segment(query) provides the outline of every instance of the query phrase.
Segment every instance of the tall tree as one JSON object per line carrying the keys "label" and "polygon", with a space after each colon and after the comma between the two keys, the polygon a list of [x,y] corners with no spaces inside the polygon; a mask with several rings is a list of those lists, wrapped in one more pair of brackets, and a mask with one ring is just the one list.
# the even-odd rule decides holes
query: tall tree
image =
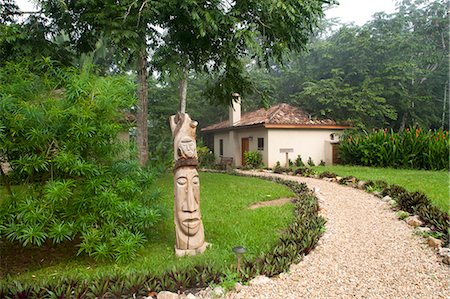
{"label": "tall tree", "polygon": [[58,60],[61,64],[68,65],[72,64],[74,57],[73,52],[64,41],[60,34],[55,34],[49,37],[48,34],[50,29],[45,18],[38,13],[27,13],[25,17],[13,0],[0,0],[0,67],[9,61],[14,61],[18,62],[24,59],[28,61],[39,60],[43,57],[47,57],[53,60]]}
{"label": "tall tree", "polygon": [[[403,130],[407,125],[416,124],[426,125],[430,123],[428,116],[432,114],[438,115],[440,114],[429,110],[429,106],[441,107],[436,103],[442,100],[446,82],[442,80],[447,75],[441,76],[448,72],[448,27],[449,23],[448,12],[448,1],[439,0],[435,1],[405,1],[400,2],[399,11],[390,19],[374,20],[373,27],[386,33],[387,26],[396,33],[393,40],[392,35],[384,34],[383,42],[390,45],[388,51],[389,59],[385,63],[386,76],[397,92],[395,94],[401,102],[399,130]],[[436,87],[433,79],[441,81],[439,90],[432,90]],[[438,118],[430,122],[437,122]]]}
{"label": "tall tree", "polygon": [[115,65],[126,69],[132,66],[136,71],[138,83],[137,128],[137,138],[138,156],[141,166],[147,165],[148,157],[148,122],[147,118],[148,104],[147,100],[148,94],[148,48],[157,35],[154,25],[158,9],[159,1],[144,1],[126,0],[122,1],[106,0],[79,1],[71,0],[64,1],[46,0],[39,0],[43,13],[50,18],[54,26],[53,30],[57,32],[62,30],[68,33],[70,39],[78,53],[85,53],[94,50],[97,42],[102,38],[110,43],[110,47],[115,49],[114,54]]}
{"label": "tall tree", "polygon": [[185,112],[186,100],[187,78],[190,70],[201,72],[214,73],[216,77],[215,95],[224,103],[230,104],[231,100],[231,93],[238,91],[244,93],[252,81],[245,75],[244,57],[251,57],[255,64],[268,66],[271,59],[281,62],[288,51],[300,51],[305,49],[306,44],[323,13],[323,6],[331,1],[322,0],[300,1],[291,0],[287,1],[259,1],[245,0],[230,2],[219,0],[204,0],[200,1],[186,0],[180,1],[164,0],[158,18],[158,24],[164,29],[163,42],[157,49],[154,58],[155,64],[159,70],[170,73],[180,78],[180,111]]}

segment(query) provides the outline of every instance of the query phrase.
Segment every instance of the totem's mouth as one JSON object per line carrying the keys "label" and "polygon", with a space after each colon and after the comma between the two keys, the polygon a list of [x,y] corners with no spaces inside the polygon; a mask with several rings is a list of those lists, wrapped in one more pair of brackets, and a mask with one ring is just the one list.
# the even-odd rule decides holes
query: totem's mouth
{"label": "totem's mouth", "polygon": [[198,218],[189,218],[191,219],[187,219],[183,220],[183,225],[184,225],[189,228],[192,229],[197,227],[200,223],[200,219]]}

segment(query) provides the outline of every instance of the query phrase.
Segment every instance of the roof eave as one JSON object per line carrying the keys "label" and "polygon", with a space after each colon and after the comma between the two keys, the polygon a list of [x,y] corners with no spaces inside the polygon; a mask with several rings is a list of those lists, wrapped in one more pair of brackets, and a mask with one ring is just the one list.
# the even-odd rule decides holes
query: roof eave
{"label": "roof eave", "polygon": [[264,127],[268,129],[337,129],[341,130],[350,129],[352,128],[352,126],[342,125],[331,125],[311,124],[265,124]]}
{"label": "roof eave", "polygon": [[264,123],[260,123],[256,124],[249,125],[235,126],[231,126],[223,128],[214,129],[210,129],[204,128],[199,131],[203,132],[208,133],[222,132],[234,130],[239,130],[249,128],[255,128],[264,127]]}

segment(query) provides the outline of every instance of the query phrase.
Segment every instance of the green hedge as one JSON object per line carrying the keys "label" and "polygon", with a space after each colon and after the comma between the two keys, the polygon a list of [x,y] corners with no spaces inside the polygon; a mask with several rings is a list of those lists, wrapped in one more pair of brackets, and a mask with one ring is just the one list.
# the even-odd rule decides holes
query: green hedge
{"label": "green hedge", "polygon": [[449,155],[450,147],[448,131],[438,130],[432,130],[426,131],[421,128],[409,128],[401,133],[396,133],[391,130],[377,130],[370,132],[349,133],[341,142],[340,151],[340,157],[343,164],[348,164],[381,167],[396,167],[420,169],[438,170],[449,169]]}

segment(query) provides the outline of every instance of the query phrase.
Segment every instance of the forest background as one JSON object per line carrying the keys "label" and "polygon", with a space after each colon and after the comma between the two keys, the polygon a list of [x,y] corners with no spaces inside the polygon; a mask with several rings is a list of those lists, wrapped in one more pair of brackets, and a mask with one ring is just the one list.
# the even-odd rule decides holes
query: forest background
{"label": "forest background", "polygon": [[[254,60],[248,59],[244,64],[245,85],[241,91],[243,98],[243,111],[249,111],[283,102],[298,106],[306,110],[314,117],[328,117],[341,121],[352,121],[357,127],[367,129],[388,127],[400,132],[410,125],[433,129],[440,128],[448,129],[449,70],[448,49],[448,1],[399,1],[393,14],[377,13],[364,26],[341,25],[329,20],[323,20],[304,53],[291,55],[283,65],[268,60],[269,67],[264,69]],[[6,61],[32,60],[44,55],[64,65],[79,66],[88,61],[95,65],[100,75],[123,73],[132,77],[136,76],[126,59],[116,60],[118,50],[113,41],[104,38],[99,40],[90,54],[77,55],[64,32],[50,34],[53,29],[45,16],[33,14],[17,19],[20,14],[10,1],[2,1],[1,18],[0,60],[3,66]],[[148,78],[148,136],[150,152],[165,153],[170,146],[170,132],[167,121],[169,115],[177,111],[179,103],[179,77],[155,71]],[[211,84],[214,78],[206,74],[192,70],[187,73],[187,110],[194,119],[198,120],[201,127],[226,119],[228,102],[223,100],[223,96],[215,94]]]}

